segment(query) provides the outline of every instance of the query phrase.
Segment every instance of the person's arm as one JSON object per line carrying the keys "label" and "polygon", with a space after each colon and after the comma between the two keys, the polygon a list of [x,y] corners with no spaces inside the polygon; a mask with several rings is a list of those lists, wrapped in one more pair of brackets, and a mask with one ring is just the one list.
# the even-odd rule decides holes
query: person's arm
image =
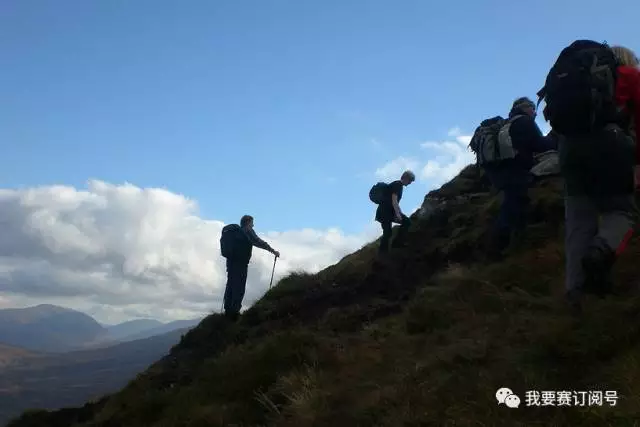
{"label": "person's arm", "polygon": [[557,133],[552,130],[545,136],[545,138],[549,144],[553,147],[552,149],[557,151],[558,150],[559,142],[559,137]]}
{"label": "person's arm", "polygon": [[556,149],[551,139],[544,136],[532,117],[526,116],[517,118],[517,119],[511,123],[510,133],[515,150],[519,150],[528,151],[534,153],[540,153]]}
{"label": "person's arm", "polygon": [[274,253],[276,252],[269,244],[257,236],[257,235],[253,229],[248,229],[247,231],[247,235],[252,245],[261,249]]}
{"label": "person's arm", "polygon": [[402,218],[402,213],[399,206],[397,195],[396,193],[393,193],[391,197],[392,199],[392,204],[394,211],[395,214],[397,218]]}
{"label": "person's arm", "polygon": [[529,141],[531,151],[535,153],[540,153],[552,150],[557,150],[557,146],[552,136],[544,136],[535,121],[531,117],[524,120],[518,120],[513,124],[518,126],[518,130],[523,137],[522,141]]}

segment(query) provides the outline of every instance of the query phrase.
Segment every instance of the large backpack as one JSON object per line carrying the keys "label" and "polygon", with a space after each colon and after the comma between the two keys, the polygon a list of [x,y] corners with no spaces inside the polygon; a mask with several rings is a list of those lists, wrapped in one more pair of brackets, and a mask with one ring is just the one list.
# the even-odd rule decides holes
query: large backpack
{"label": "large backpack", "polygon": [[220,240],[221,253],[223,257],[228,258],[232,258],[239,243],[241,243],[241,240],[246,238],[243,234],[241,227],[237,224],[230,224],[223,227]]}
{"label": "large backpack", "polygon": [[615,100],[615,91],[617,68],[617,62],[613,52],[606,43],[600,43],[589,40],[577,40],[567,47],[563,49],[547,76],[544,87],[538,92],[538,106],[544,98],[546,104],[545,118],[549,120],[552,129],[563,135],[568,136],[585,134],[601,129],[607,124],[617,120],[617,114]]}
{"label": "large backpack", "polygon": [[507,120],[499,116],[484,120],[475,131],[469,146],[476,155],[477,164],[484,167],[497,165],[506,160],[515,158],[517,154],[517,150],[513,147],[510,135],[510,125],[518,118],[523,116],[517,115]]}
{"label": "large backpack", "polygon": [[370,190],[369,195],[369,199],[374,203],[379,205],[379,204],[383,203],[386,197],[388,188],[388,184],[383,182],[377,182]]}

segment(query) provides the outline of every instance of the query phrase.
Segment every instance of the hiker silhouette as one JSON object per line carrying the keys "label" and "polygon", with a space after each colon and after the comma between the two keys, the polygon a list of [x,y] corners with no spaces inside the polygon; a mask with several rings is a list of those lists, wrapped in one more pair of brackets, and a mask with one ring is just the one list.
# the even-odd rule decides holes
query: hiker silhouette
{"label": "hiker silhouette", "polygon": [[[245,293],[248,270],[248,265],[251,259],[253,246],[271,252],[277,258],[281,255],[266,242],[258,237],[254,230],[254,220],[252,216],[245,215],[241,218],[240,225],[232,224],[225,226],[222,230],[220,241],[222,255],[226,258],[227,281],[223,298],[224,304],[224,312],[226,317],[232,320],[237,320]],[[274,270],[275,268],[275,258],[274,260]]]}
{"label": "hiker silhouette", "polygon": [[536,105],[528,97],[520,97],[513,102],[508,119],[497,116],[483,121],[475,131],[469,146],[476,155],[478,166],[483,168],[492,185],[503,193],[502,203],[489,238],[488,255],[491,260],[502,259],[503,251],[513,242],[518,243],[522,238],[526,222],[526,215],[529,202],[528,189],[533,180],[531,169],[534,165],[534,153],[543,153],[557,148],[556,140],[543,136],[535,120],[536,114]]}
{"label": "hiker silhouette", "polygon": [[411,224],[411,220],[401,211],[399,204],[403,194],[404,187],[409,185],[415,181],[415,175],[412,171],[408,170],[401,175],[400,179],[387,184],[383,183],[379,183],[373,186],[370,192],[370,200],[378,205],[375,216],[375,220],[380,223],[383,231],[378,252],[381,255],[388,253],[390,240],[392,235],[392,223],[396,223],[400,224],[400,228],[393,242],[392,246],[395,248],[403,247],[405,244],[406,235]]}

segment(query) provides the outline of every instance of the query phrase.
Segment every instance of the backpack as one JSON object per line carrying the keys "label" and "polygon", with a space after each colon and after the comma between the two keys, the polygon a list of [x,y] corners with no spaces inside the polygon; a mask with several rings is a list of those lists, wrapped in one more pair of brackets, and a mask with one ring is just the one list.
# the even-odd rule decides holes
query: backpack
{"label": "backpack", "polygon": [[237,247],[241,239],[245,238],[244,234],[241,228],[238,224],[230,224],[223,227],[220,240],[221,255],[226,258],[232,258]]}
{"label": "backpack", "polygon": [[369,195],[369,199],[374,203],[379,205],[384,202],[388,188],[388,184],[383,182],[377,182],[370,190]]}
{"label": "backpack", "polygon": [[510,135],[510,125],[522,115],[517,115],[508,120],[498,116],[484,120],[476,130],[469,145],[472,151],[476,154],[477,164],[480,166],[494,166],[506,160],[515,158],[518,152],[513,147]]}
{"label": "backpack", "polygon": [[584,134],[600,129],[609,123],[616,121],[617,117],[615,94],[617,67],[617,61],[613,52],[606,43],[600,43],[589,40],[577,40],[562,50],[559,56],[547,75],[544,87],[538,91],[538,106],[543,99],[546,101],[545,118],[549,120],[552,128],[559,133],[568,136]]}

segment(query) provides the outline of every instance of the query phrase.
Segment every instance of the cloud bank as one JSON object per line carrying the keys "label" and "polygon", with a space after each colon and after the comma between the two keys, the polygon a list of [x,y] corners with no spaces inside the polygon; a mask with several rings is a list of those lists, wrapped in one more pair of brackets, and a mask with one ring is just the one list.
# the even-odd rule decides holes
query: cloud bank
{"label": "cloud bank", "polygon": [[416,173],[417,180],[427,183],[431,187],[435,188],[454,178],[464,167],[475,162],[475,156],[468,147],[472,135],[463,134],[460,128],[455,127],[448,132],[449,139],[442,141],[430,141],[424,142],[419,145],[423,154],[409,157],[402,156],[392,160],[376,170],[375,174],[378,179],[386,180],[399,179],[401,173],[408,168]]}
{"label": "cloud bank", "polygon": [[[226,277],[225,265],[219,251],[220,232],[225,223],[199,218],[197,202],[160,188],[141,188],[130,184],[118,185],[92,179],[85,189],[63,186],[46,186],[21,190],[0,189],[0,307],[53,303],[83,311],[108,324],[139,317],[150,317],[165,321],[202,316],[220,310]],[[358,235],[346,235],[337,229],[320,230],[308,229],[279,232],[256,232],[282,253],[276,268],[274,282],[290,271],[300,269],[315,272],[337,261],[377,236],[378,228],[373,225]],[[268,287],[273,265],[273,255],[256,248],[249,269],[245,307],[263,295]]]}

